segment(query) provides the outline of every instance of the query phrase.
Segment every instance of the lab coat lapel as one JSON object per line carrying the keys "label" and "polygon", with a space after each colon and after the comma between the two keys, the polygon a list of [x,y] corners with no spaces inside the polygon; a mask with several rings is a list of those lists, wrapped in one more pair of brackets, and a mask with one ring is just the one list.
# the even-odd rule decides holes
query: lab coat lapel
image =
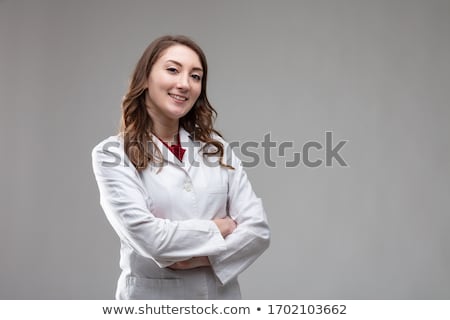
{"label": "lab coat lapel", "polygon": [[180,128],[179,132],[180,136],[180,142],[182,147],[185,151],[182,162],[154,135],[152,137],[153,142],[158,148],[161,151],[164,161],[185,169],[187,171],[191,168],[193,164],[198,163],[199,153],[202,145],[199,141],[194,141],[191,136],[184,128]]}
{"label": "lab coat lapel", "polygon": [[183,157],[183,162],[182,166],[187,172],[194,165],[199,166],[198,160],[199,161],[200,152],[202,144],[198,141],[194,141],[193,136],[190,135],[184,128],[180,128],[179,132],[180,136],[180,140],[181,146],[185,149],[185,153]]}
{"label": "lab coat lapel", "polygon": [[152,139],[155,146],[161,151],[164,162],[168,162],[175,165],[180,166],[181,166],[181,162],[178,159],[166,146],[159,138],[154,135],[152,135]]}

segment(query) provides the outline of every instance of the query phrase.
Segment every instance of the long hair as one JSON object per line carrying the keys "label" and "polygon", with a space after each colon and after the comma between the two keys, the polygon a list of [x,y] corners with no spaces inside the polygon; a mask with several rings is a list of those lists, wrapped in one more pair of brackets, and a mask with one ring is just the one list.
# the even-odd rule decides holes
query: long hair
{"label": "long hair", "polygon": [[200,95],[190,111],[180,119],[180,126],[190,133],[192,138],[197,141],[201,141],[205,143],[202,149],[204,156],[219,156],[220,166],[235,169],[223,162],[224,147],[221,142],[213,138],[213,133],[221,137],[220,133],[213,128],[213,123],[217,115],[216,111],[209,102],[206,94],[207,80],[207,64],[206,57],[201,48],[192,40],[184,35],[173,36],[167,35],[156,39],[147,47],[138,62],[131,77],[129,87],[122,103],[122,112],[120,132],[124,139],[125,153],[138,171],[142,171],[150,164],[162,161],[161,151],[152,143],[153,120],[148,113],[145,102],[147,91],[146,84],[152,68],[155,63],[165,50],[174,45],[180,44],[188,47],[198,54],[202,66],[203,72]]}

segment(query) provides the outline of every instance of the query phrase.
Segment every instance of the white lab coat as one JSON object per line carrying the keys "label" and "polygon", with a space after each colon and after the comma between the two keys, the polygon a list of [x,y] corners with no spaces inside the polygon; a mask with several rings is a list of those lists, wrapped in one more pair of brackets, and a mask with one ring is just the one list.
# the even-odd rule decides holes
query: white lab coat
{"label": "white lab coat", "polygon": [[[92,151],[93,167],[100,193],[100,203],[109,221],[121,240],[120,265],[122,272],[119,278],[116,294],[116,299],[241,299],[237,276],[253,263],[269,245],[270,232],[261,200],[256,196],[238,158],[228,149],[226,142],[217,137],[225,146],[227,163],[233,166],[235,170],[220,167],[213,157],[205,160],[199,151],[204,144],[193,141],[187,131],[180,128],[180,142],[186,150],[182,163],[155,137],[154,142],[164,155],[164,165],[161,171],[151,165],[140,173],[135,169],[124,152],[123,141],[120,136],[113,136],[99,143]],[[172,270],[166,267],[175,262],[197,256],[208,256],[212,266],[186,270]],[[224,239],[212,219],[227,215],[234,219],[238,225],[235,231]]]}

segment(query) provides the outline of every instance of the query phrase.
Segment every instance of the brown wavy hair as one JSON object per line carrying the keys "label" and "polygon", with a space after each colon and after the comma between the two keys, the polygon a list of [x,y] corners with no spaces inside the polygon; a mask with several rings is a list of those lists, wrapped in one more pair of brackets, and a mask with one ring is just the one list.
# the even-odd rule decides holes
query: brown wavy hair
{"label": "brown wavy hair", "polygon": [[155,39],[145,50],[138,62],[131,77],[129,87],[122,103],[122,112],[120,132],[124,139],[125,153],[138,171],[144,170],[149,164],[162,163],[162,153],[152,142],[153,121],[148,113],[145,101],[147,92],[146,84],[152,68],[155,63],[165,50],[174,45],[180,44],[188,47],[198,54],[202,66],[203,72],[200,95],[191,110],[180,119],[180,125],[191,134],[192,139],[205,143],[202,149],[203,156],[219,156],[219,163],[223,167],[235,169],[223,162],[224,146],[220,141],[212,138],[213,134],[223,137],[213,126],[217,113],[208,100],[206,93],[207,83],[207,61],[204,52],[192,39],[181,35],[173,36],[167,35]]}

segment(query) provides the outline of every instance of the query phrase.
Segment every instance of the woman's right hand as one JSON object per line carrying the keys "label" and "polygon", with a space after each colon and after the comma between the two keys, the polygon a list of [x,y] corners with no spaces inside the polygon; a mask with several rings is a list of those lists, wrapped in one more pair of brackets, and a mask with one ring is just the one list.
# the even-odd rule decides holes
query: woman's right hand
{"label": "woman's right hand", "polygon": [[236,222],[231,218],[228,216],[224,218],[219,218],[213,219],[213,221],[217,226],[222,234],[223,238],[225,238],[235,230],[237,226]]}

